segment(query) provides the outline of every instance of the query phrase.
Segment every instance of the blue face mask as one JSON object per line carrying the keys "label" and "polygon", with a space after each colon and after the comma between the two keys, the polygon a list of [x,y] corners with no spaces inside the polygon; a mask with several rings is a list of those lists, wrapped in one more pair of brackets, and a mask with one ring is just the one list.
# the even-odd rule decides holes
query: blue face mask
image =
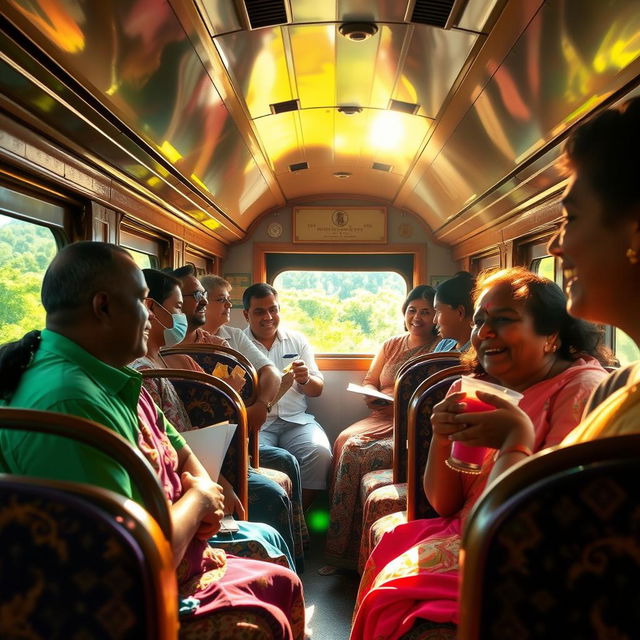
{"label": "blue face mask", "polygon": [[183,341],[187,333],[188,323],[185,313],[173,313],[172,316],[173,323],[171,328],[165,328],[163,333],[165,344],[165,346],[170,347],[178,344]]}

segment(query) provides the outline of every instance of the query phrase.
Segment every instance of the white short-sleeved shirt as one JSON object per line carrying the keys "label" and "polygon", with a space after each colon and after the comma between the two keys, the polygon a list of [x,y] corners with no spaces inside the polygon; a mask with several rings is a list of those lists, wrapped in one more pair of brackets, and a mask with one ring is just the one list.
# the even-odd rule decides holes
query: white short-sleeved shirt
{"label": "white short-sleeved shirt", "polygon": [[226,340],[229,344],[229,346],[244,355],[251,363],[258,372],[262,367],[273,364],[267,355],[256,347],[254,343],[246,334],[242,329],[228,326],[221,326],[215,335]]}
{"label": "white short-sleeved shirt", "polygon": [[[278,329],[276,338],[270,350],[254,338],[249,326],[243,331],[248,340],[273,364],[281,371],[295,360],[303,360],[309,370],[309,374],[323,379],[315,360],[314,355],[305,337],[297,331]],[[314,417],[307,413],[307,399],[300,386],[295,383],[273,407],[264,425],[268,425],[279,417],[295,424],[306,424]],[[299,354],[294,358],[282,358],[287,354]]]}

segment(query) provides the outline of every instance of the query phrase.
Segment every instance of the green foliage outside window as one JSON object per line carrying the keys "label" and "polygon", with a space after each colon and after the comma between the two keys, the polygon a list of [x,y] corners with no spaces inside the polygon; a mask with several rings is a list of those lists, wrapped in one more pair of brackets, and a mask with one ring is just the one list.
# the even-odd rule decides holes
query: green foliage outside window
{"label": "green foliage outside window", "polygon": [[21,338],[27,331],[43,328],[45,323],[45,313],[40,300],[40,291],[45,271],[57,251],[56,243],[51,231],[44,227],[0,215],[0,301],[0,344]]}
{"label": "green foliage outside window", "polygon": [[386,339],[403,332],[403,318],[401,307],[407,292],[406,283],[398,273],[298,271],[286,271],[275,277],[274,286],[278,291],[283,326],[303,332],[317,353],[375,353]]}

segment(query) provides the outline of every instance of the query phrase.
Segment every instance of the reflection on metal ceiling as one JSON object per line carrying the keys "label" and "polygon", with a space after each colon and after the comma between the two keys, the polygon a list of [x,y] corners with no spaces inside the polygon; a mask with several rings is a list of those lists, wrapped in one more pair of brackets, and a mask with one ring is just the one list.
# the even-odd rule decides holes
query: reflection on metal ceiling
{"label": "reflection on metal ceiling", "polygon": [[[241,237],[257,216],[297,198],[345,194],[375,198],[416,211],[445,240],[456,243],[471,226],[483,225],[480,200],[500,191],[520,166],[544,151],[578,118],[639,75],[640,17],[636,0],[469,0],[450,30],[410,22],[410,0],[286,0],[287,24],[249,30],[247,16],[228,0],[104,0],[100,3],[69,0],[11,0],[6,3],[10,24],[5,31],[7,69],[32,90],[5,89],[10,98],[68,136],[76,131],[88,149],[143,188],[177,206],[186,198],[194,205],[183,209],[228,242]],[[372,23],[370,37],[354,41],[341,33],[343,22]],[[272,105],[295,100],[295,110],[280,112]],[[308,170],[292,172],[289,166],[307,162]],[[387,173],[373,170],[374,162],[392,167]],[[336,179],[335,173],[351,174],[348,179]]]}

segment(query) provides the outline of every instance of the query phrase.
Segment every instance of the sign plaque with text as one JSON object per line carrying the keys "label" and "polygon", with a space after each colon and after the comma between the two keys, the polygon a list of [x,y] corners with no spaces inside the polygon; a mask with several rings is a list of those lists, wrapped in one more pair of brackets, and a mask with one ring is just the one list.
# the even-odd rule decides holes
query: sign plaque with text
{"label": "sign plaque with text", "polygon": [[382,207],[298,207],[293,209],[293,241],[297,243],[387,243],[387,221],[386,208]]}

